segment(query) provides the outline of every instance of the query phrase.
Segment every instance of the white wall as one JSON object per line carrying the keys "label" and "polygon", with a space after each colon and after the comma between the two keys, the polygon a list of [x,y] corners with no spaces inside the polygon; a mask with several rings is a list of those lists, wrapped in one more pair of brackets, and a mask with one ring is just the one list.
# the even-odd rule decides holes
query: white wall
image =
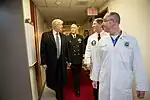
{"label": "white wall", "polygon": [[[32,100],[37,100],[38,98],[37,86],[36,75],[35,70],[35,66],[31,66],[33,67],[29,67],[30,78],[32,93]],[[30,4],[30,0],[23,0],[23,9],[24,15],[23,13],[24,17],[24,21],[26,18],[30,18],[31,20]]]}
{"label": "white wall", "polygon": [[[150,0],[110,0],[102,7],[101,7],[100,11],[101,11],[107,7],[109,11],[114,11],[119,13],[121,17],[121,25],[122,29],[128,32],[132,35],[136,37],[140,45],[141,50],[144,61],[147,71],[147,73],[150,81],[150,60],[149,62],[150,56],[150,51],[149,53],[150,46],[149,42],[150,32],[150,19],[149,21],[150,14]],[[148,95],[146,99],[143,100],[150,100],[150,95],[148,98]]]}

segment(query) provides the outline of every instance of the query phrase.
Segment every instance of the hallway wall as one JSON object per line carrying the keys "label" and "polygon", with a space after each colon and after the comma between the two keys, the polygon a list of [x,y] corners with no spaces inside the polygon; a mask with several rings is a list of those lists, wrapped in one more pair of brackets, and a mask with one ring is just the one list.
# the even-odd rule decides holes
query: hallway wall
{"label": "hallway wall", "polygon": [[92,25],[93,24],[88,21],[86,21],[82,27],[86,30],[90,30],[92,26]]}
{"label": "hallway wall", "polygon": [[3,4],[0,0],[0,69],[0,100],[32,100],[31,89],[30,82],[29,69],[27,55],[26,44],[25,39],[24,24],[23,13],[22,0],[2,0],[4,1]]}
{"label": "hallway wall", "polygon": [[[100,11],[101,11],[107,7],[109,11],[114,11],[118,12],[121,16],[121,25],[122,29],[130,33],[131,35],[135,36],[139,43],[142,54],[146,68],[149,79],[150,81],[150,60],[149,62],[150,56],[150,51],[149,53],[150,46],[149,42],[150,32],[150,21],[149,19],[150,15],[149,10],[150,12],[150,1],[148,0],[110,0],[102,7],[101,7]],[[150,96],[146,96],[148,97],[142,100],[150,100]]]}

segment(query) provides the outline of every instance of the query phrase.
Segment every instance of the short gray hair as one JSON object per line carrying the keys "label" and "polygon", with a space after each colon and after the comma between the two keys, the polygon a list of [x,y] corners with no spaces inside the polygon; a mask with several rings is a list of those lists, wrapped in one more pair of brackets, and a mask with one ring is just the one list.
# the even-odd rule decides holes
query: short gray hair
{"label": "short gray hair", "polygon": [[58,26],[59,24],[63,24],[63,21],[60,19],[54,19],[52,22],[52,28],[54,28]]}
{"label": "short gray hair", "polygon": [[109,15],[110,16],[114,17],[118,24],[120,24],[120,19],[121,21],[120,16],[117,12],[110,12]]}

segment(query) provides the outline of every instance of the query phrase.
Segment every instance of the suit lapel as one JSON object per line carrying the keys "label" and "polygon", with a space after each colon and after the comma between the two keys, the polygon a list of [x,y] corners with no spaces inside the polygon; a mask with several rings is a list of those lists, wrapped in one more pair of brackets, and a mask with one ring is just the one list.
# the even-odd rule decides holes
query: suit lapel
{"label": "suit lapel", "polygon": [[50,36],[50,37],[53,42],[55,43],[55,41],[54,36],[52,30]]}
{"label": "suit lapel", "polygon": [[49,39],[52,41],[56,48],[56,43],[54,38],[53,31],[50,31],[48,35]]}
{"label": "suit lapel", "polygon": [[59,54],[62,54],[63,46],[64,41],[65,42],[63,37],[61,33],[60,33],[61,45],[61,53]]}

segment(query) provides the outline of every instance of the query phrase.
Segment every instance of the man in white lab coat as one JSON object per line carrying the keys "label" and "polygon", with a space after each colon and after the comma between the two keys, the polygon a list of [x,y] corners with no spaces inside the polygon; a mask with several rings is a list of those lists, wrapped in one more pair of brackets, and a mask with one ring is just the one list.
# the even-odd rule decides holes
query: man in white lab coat
{"label": "man in white lab coat", "polygon": [[[102,27],[103,19],[101,18],[97,18],[95,19],[94,20],[92,26],[92,27],[94,34],[93,34],[90,36],[89,36],[85,52],[85,64],[87,65],[87,69],[89,69],[89,71],[92,67],[92,57],[91,59],[92,55],[91,57],[93,49],[96,45],[98,41],[99,41],[102,36],[106,35],[107,34],[103,31]],[[95,89],[93,89],[94,100],[98,100],[98,89],[93,88]]]}
{"label": "man in white lab coat", "polygon": [[[114,12],[109,12],[111,13],[107,13],[104,17],[103,27],[106,32],[110,33],[110,36],[105,36],[101,38],[101,41],[99,41],[96,47],[95,52],[93,56],[94,60],[93,64],[94,76],[96,75],[98,80],[99,80],[99,100],[132,100],[132,94],[133,76],[135,76],[136,84],[136,89],[137,97],[140,99],[144,98],[145,92],[145,91],[149,91],[148,81],[144,67],[143,62],[138,44],[136,39],[120,29],[119,27],[120,21],[120,17],[118,13]],[[93,87],[97,89],[97,84],[96,79],[92,79],[93,81]]]}

